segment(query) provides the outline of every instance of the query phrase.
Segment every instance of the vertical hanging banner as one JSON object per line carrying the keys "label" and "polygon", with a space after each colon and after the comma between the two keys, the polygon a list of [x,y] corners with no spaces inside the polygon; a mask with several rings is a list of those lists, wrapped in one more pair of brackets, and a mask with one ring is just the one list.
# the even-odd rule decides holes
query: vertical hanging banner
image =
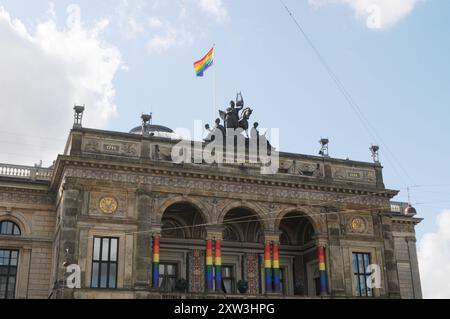
{"label": "vertical hanging banner", "polygon": [[271,254],[270,249],[271,251],[271,244],[267,241],[265,245],[264,256],[264,260],[265,276],[265,280],[266,292],[272,292],[272,271]]}
{"label": "vertical hanging banner", "polygon": [[159,288],[159,272],[160,252],[160,235],[155,235],[153,238],[153,249],[152,268],[153,266],[152,278],[153,288]]}
{"label": "vertical hanging banner", "polygon": [[279,262],[279,244],[275,242],[273,245],[273,265],[274,287],[274,292],[278,293],[281,292],[281,276]]}
{"label": "vertical hanging banner", "polygon": [[213,267],[212,246],[212,241],[213,240],[209,239],[206,242],[206,287],[207,291],[212,291],[213,289]]}
{"label": "vertical hanging banner", "polygon": [[215,282],[216,284],[215,288],[216,292],[218,292],[222,291],[222,245],[221,240],[216,240],[215,245]]}
{"label": "vertical hanging banner", "polygon": [[325,248],[319,245],[318,250],[319,265],[320,283],[320,294],[323,295],[327,295],[328,291],[327,284],[327,276],[325,258]]}

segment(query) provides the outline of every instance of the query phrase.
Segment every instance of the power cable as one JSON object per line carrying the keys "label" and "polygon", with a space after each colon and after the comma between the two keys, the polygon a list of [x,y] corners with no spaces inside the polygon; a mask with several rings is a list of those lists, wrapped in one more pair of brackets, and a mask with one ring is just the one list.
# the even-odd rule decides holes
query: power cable
{"label": "power cable", "polygon": [[[413,180],[406,170],[390,149],[365,116],[361,109],[334,71],[332,69],[305,31],[283,0],[279,0],[282,5],[290,16],[305,39],[316,55],[323,66],[342,94],[361,122],[366,131],[375,141],[379,141],[383,147],[392,158],[397,161],[397,165],[402,169],[406,177],[414,184]],[[398,176],[405,181],[402,175],[396,170],[396,165],[392,165],[392,167]],[[390,163],[395,164],[388,158],[387,158]]]}

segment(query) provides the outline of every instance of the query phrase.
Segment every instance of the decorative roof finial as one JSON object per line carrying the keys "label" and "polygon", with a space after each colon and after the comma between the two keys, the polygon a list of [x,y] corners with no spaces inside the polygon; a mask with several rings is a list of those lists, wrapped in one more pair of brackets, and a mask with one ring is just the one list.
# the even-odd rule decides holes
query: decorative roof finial
{"label": "decorative roof finial", "polygon": [[152,117],[152,113],[148,114],[143,114],[141,115],[142,123],[142,135],[145,136],[149,136],[149,126],[151,123]]}
{"label": "decorative roof finial", "polygon": [[82,105],[75,105],[74,108],[74,123],[73,127],[76,128],[80,128],[82,127],[82,123],[83,115],[85,109],[85,105],[81,106]]}
{"label": "decorative roof finial", "polygon": [[329,139],[327,138],[321,138],[319,142],[321,146],[321,148],[319,152],[319,156],[320,155],[324,157],[329,157],[328,147],[329,143]]}
{"label": "decorative roof finial", "polygon": [[370,152],[371,150],[372,156],[374,163],[378,164],[380,163],[379,160],[379,149],[380,149],[378,145],[373,145],[369,148]]}

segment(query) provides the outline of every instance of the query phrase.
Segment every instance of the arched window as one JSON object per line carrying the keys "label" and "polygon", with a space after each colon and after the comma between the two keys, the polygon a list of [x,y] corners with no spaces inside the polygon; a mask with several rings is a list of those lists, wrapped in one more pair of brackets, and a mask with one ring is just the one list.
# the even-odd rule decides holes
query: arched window
{"label": "arched window", "polygon": [[11,221],[0,221],[0,235],[6,235],[19,236],[21,235],[21,231],[18,225],[15,223]]}

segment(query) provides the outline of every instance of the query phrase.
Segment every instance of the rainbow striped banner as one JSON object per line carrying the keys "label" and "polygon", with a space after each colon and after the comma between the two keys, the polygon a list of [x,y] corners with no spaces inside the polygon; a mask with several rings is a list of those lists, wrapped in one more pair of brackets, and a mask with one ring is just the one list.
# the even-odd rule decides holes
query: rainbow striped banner
{"label": "rainbow striped banner", "polygon": [[221,240],[216,240],[215,245],[215,275],[216,291],[218,292],[222,291],[222,245]]}
{"label": "rainbow striped banner", "polygon": [[274,242],[273,247],[273,266],[274,286],[274,290],[276,293],[281,292],[281,275],[279,263],[279,244]]}
{"label": "rainbow striped banner", "polygon": [[271,246],[269,242],[266,242],[265,246],[264,255],[264,260],[265,276],[266,292],[271,292],[272,290],[272,272],[271,253]]}
{"label": "rainbow striped banner", "polygon": [[208,291],[212,291],[213,289],[213,266],[212,247],[212,240],[207,240],[206,243],[206,287]]}
{"label": "rainbow striped banner", "polygon": [[213,65],[214,61],[215,52],[215,48],[213,47],[202,59],[194,63],[194,68],[196,72],[197,77],[203,77],[206,70]]}
{"label": "rainbow striped banner", "polygon": [[153,238],[153,252],[152,265],[153,269],[152,276],[153,288],[159,288],[159,273],[160,253],[160,236],[156,234]]}
{"label": "rainbow striped banner", "polygon": [[328,291],[327,286],[327,276],[325,258],[325,248],[320,246],[319,245],[318,250],[319,265],[320,283],[320,294],[322,295],[326,295]]}

